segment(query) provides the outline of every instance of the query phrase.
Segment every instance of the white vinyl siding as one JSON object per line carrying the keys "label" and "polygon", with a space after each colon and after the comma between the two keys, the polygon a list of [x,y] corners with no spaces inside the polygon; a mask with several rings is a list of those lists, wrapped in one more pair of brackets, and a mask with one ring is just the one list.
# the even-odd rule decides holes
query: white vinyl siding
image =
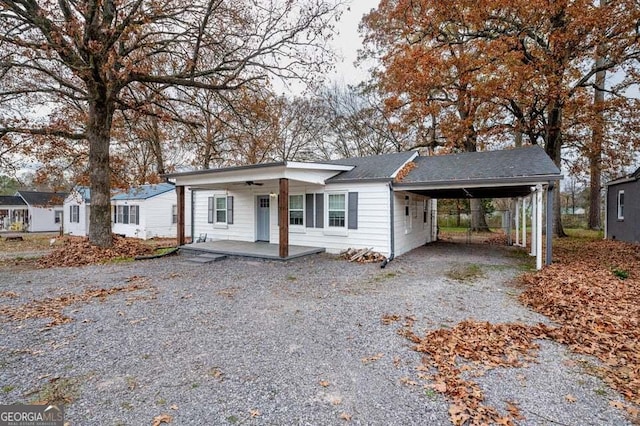
{"label": "white vinyl siding", "polygon": [[[177,197],[175,189],[146,199],[126,200],[116,200],[112,201],[117,212],[117,207],[127,207],[123,204],[126,202],[129,207],[129,223],[114,223],[113,228],[113,232],[117,234],[122,234],[128,237],[147,239],[158,237],[171,238],[176,238],[177,234],[177,223],[171,223],[175,214],[177,220],[177,210],[173,208],[177,206]],[[191,235],[191,191],[187,189],[185,192],[185,235]],[[137,218],[138,224],[131,222]]]}
{"label": "white vinyl siding", "polygon": [[[371,248],[375,251],[388,256],[390,248],[390,221],[389,212],[390,192],[387,183],[378,183],[314,185],[290,180],[289,189],[291,195],[303,195],[302,204],[306,207],[305,200],[306,194],[313,194],[313,214],[304,210],[304,226],[290,226],[289,245],[323,247],[330,253],[338,253],[348,248]],[[280,192],[277,182],[267,183],[259,187],[238,188],[231,191],[200,190],[194,191],[194,233],[196,237],[202,233],[206,233],[209,241],[221,240],[256,241],[256,232],[257,196]],[[430,241],[431,218],[427,215],[428,223],[422,224],[425,197],[415,196],[414,205],[417,209],[412,233],[404,234],[404,197],[406,193],[395,194],[396,256]],[[234,224],[224,228],[217,228],[208,222],[208,199],[215,196],[234,196]],[[349,219],[349,192],[357,192],[357,229],[348,229]],[[343,195],[332,199],[336,218],[342,213],[345,224],[340,228],[328,226],[329,206],[329,195]],[[278,209],[272,208],[270,220],[270,243],[279,244]],[[315,227],[317,213],[315,209],[316,194],[324,200],[322,214],[323,227]],[[309,216],[313,217],[312,226],[306,227]]]}

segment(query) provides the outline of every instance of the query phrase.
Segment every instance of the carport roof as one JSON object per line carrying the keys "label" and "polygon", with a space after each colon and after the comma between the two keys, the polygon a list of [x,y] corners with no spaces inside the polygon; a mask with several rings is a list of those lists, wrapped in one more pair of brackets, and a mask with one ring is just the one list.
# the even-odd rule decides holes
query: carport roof
{"label": "carport roof", "polygon": [[499,151],[473,152],[449,155],[421,157],[414,158],[415,167],[401,181],[394,184],[395,190],[406,190],[437,198],[494,198],[523,196],[531,193],[531,186],[541,183],[545,184],[562,178],[561,172],[541,147],[537,146],[525,147]]}

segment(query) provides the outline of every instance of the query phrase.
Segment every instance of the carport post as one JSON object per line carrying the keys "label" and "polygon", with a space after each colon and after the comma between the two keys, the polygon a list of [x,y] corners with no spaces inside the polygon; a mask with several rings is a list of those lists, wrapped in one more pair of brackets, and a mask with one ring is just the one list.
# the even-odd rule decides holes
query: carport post
{"label": "carport post", "polygon": [[547,187],[546,220],[546,265],[551,265],[552,261],[552,244],[553,222],[553,195],[554,183],[550,182]]}
{"label": "carport post", "polygon": [[519,246],[519,235],[520,231],[519,226],[520,206],[520,198],[516,198],[515,207],[515,246]]}
{"label": "carport post", "polygon": [[536,266],[537,270],[542,269],[542,212],[543,208],[542,203],[542,185],[537,185],[535,193],[536,197],[536,205],[537,203],[536,212],[536,252]]}
{"label": "carport post", "polygon": [[526,207],[527,199],[523,197],[522,200],[522,245],[526,250],[527,232]]}
{"label": "carport post", "polygon": [[537,203],[535,197],[536,193],[533,190],[531,197],[531,243],[530,256],[536,256],[536,252],[537,244],[536,240],[537,232],[537,224],[536,220],[537,214],[536,215],[537,207]]}

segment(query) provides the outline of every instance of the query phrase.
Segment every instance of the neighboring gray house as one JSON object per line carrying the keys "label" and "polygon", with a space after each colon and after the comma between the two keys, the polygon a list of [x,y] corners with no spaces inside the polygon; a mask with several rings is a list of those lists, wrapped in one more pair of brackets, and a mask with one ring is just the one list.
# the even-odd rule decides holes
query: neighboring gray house
{"label": "neighboring gray house", "polygon": [[620,240],[635,243],[640,243],[640,167],[635,172],[622,178],[611,181],[606,184],[605,208],[605,239]]}

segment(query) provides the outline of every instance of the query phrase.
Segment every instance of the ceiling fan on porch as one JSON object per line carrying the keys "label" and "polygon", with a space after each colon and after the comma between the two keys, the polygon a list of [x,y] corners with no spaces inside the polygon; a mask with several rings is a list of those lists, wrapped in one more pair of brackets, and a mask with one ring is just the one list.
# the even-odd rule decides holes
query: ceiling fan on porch
{"label": "ceiling fan on porch", "polygon": [[261,186],[265,183],[251,181],[247,181],[244,183],[248,186]]}

